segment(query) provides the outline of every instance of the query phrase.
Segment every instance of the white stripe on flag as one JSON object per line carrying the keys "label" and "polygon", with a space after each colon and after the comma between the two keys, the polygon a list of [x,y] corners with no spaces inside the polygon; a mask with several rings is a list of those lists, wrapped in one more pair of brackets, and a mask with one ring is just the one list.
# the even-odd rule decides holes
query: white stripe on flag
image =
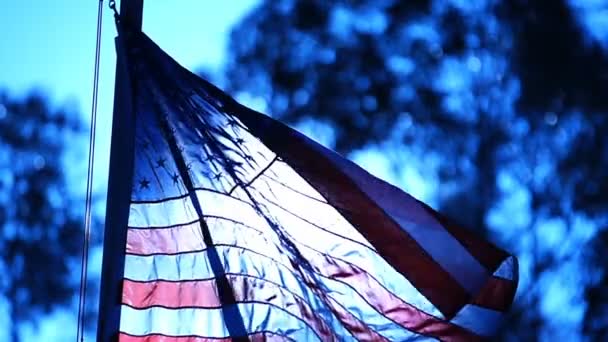
{"label": "white stripe on flag", "polygon": [[503,278],[510,280],[515,280],[515,275],[517,275],[516,262],[515,257],[511,256],[509,256],[498,268],[494,273],[494,277],[495,276]]}
{"label": "white stripe on flag", "polygon": [[[184,198],[169,199],[162,202],[148,203],[132,203],[130,207],[129,226],[134,227],[146,228],[151,227],[160,227],[184,224],[199,219],[189,197]],[[236,198],[223,194],[207,190],[197,190],[196,193],[197,198],[202,207],[203,214],[205,215],[229,217],[253,225],[258,226],[265,223],[262,217],[256,214],[250,204]]]}
{"label": "white stripe on flag", "polygon": [[[139,310],[122,304],[121,311],[121,319],[120,332],[140,336],[151,334],[162,334],[172,336],[198,336],[216,338],[222,338],[229,337],[229,333],[224,323],[224,318],[221,309],[204,309],[194,308],[172,309],[157,307]],[[301,320],[295,318],[288,313],[270,305],[259,303],[237,303],[242,316],[247,318],[245,322],[247,331],[251,333],[267,331],[268,327],[272,327],[272,332],[277,333],[297,341],[321,341],[313,329]]]}
{"label": "white stripe on flag", "polygon": [[450,322],[461,326],[482,336],[492,336],[503,318],[503,314],[497,311],[480,307],[475,305],[465,305]]}

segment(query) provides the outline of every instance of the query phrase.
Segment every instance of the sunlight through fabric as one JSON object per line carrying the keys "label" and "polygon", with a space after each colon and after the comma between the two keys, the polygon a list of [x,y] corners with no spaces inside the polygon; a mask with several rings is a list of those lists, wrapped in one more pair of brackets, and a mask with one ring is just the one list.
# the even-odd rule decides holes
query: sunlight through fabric
{"label": "sunlight through fabric", "polygon": [[275,120],[244,107],[218,89],[178,65],[142,33],[127,32],[126,39],[126,58],[132,85],[135,114],[135,150],[133,176],[126,246],[122,290],[119,340],[124,341],[226,341],[239,337],[257,340],[326,341],[402,341],[417,340],[472,341],[491,336],[514,297],[517,284],[517,260],[499,248],[448,222],[437,212],[397,188],[369,174],[360,167]]}

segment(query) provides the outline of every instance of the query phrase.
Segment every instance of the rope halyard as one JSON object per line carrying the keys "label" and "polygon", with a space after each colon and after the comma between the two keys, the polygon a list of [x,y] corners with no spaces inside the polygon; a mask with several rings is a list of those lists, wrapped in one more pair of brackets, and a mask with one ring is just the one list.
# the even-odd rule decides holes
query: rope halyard
{"label": "rope halyard", "polygon": [[86,308],[86,297],[88,273],[89,248],[91,228],[92,186],[94,163],[96,126],[99,80],[100,58],[103,11],[103,0],[99,0],[98,6],[96,46],[95,54],[94,71],[92,100],[90,129],[88,159],[87,180],[85,212],[85,226],[82,257],[81,263],[80,291],[79,295],[78,324],[76,341],[80,342],[84,341],[84,335]]}

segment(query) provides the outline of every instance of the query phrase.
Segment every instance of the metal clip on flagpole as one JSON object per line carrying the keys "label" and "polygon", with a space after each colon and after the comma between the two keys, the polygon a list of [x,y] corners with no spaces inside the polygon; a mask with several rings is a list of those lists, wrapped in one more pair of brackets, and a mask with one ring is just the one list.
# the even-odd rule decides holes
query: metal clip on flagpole
{"label": "metal clip on flagpole", "polygon": [[118,12],[116,8],[116,5],[115,0],[110,0],[109,3],[109,8],[113,11],[115,19],[116,20],[118,20],[119,16]]}
{"label": "metal clip on flagpole", "polygon": [[143,0],[122,0],[120,6],[120,16],[116,11],[115,1],[110,1],[110,7],[115,13],[119,34],[115,41],[117,54],[116,73],[110,159],[104,238],[102,271],[97,336],[97,341],[104,342],[117,341],[120,325],[122,282],[124,274],[125,250],[128,223],[134,152],[134,141],[135,131],[133,106],[131,97],[132,91],[128,73],[126,55],[122,41],[120,26],[128,25],[131,30],[142,30]]}

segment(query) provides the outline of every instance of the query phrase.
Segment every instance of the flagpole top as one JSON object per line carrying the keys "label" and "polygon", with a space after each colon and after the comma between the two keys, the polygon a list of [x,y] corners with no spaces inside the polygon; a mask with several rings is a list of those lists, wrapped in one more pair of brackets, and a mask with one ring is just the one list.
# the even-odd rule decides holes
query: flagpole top
{"label": "flagpole top", "polygon": [[[123,23],[127,23],[132,30],[142,31],[143,14],[143,10],[144,0],[122,0],[120,3],[120,19]],[[110,1],[110,6],[116,2],[114,1]]]}

